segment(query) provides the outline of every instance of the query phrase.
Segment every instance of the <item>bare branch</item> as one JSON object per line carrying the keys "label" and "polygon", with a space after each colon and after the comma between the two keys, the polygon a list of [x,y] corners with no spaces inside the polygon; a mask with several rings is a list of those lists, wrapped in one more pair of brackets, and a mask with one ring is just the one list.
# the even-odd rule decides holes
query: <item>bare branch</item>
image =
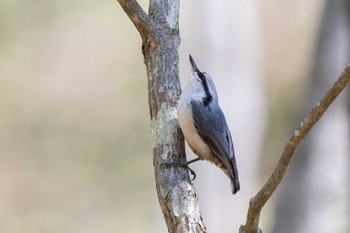
{"label": "bare branch", "polygon": [[144,38],[148,35],[152,35],[152,30],[154,30],[155,26],[152,20],[142,8],[138,3],[136,0],[117,0],[121,6],[135,26],[139,32],[142,38]]}
{"label": "bare branch", "polygon": [[343,90],[350,80],[350,65],[347,66],[339,78],[328,91],[322,99],[309,113],[300,126],[294,133],[286,145],[278,163],[274,171],[269,179],[258,193],[250,201],[246,224],[245,226],[241,226],[240,233],[254,233],[258,232],[259,219],[261,210],[281,182],[297,147],[305,137],[311,129],[318,121],[324,113],[336,98]]}

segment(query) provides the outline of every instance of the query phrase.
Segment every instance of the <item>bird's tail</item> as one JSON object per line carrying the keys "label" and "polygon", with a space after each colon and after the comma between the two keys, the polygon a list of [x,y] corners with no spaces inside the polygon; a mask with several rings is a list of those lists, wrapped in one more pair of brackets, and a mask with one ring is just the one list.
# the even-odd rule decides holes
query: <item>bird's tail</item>
{"label": "bird's tail", "polygon": [[236,194],[240,189],[240,184],[238,178],[239,177],[235,178],[230,177],[231,183],[232,194]]}
{"label": "bird's tail", "polygon": [[236,162],[235,156],[233,154],[233,157],[231,159],[231,175],[229,176],[231,181],[232,194],[233,194],[237,193],[240,189],[240,185],[239,180],[237,167]]}

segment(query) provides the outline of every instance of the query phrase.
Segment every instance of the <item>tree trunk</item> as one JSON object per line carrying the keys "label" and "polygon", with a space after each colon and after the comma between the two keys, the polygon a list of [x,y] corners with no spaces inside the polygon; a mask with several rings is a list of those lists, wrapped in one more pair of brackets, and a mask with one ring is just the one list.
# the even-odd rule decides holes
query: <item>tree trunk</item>
{"label": "tree trunk", "polygon": [[145,13],[135,0],[118,0],[118,1],[130,18],[140,33],[143,42],[142,47],[142,51],[147,71],[148,83],[148,93],[151,121],[151,127],[153,158],[156,186],[160,204],[169,232],[174,233],[189,233],[206,232],[200,213],[197,199],[195,191],[190,181],[187,168],[169,166],[161,166],[161,164],[171,162],[185,162],[186,158],[184,144],[184,139],[177,120],[177,104],[181,91],[179,79],[179,51],[180,39],[178,22],[179,12],[179,0],[150,0],[149,14]]}
{"label": "tree trunk", "polygon": [[153,157],[153,161],[155,172],[156,187],[161,208],[167,224],[169,232],[204,232],[205,228],[201,220],[198,206],[194,205],[197,201],[194,190],[190,182],[187,169],[178,167],[160,167],[160,164],[171,161],[175,161],[186,162],[183,136],[177,122],[177,103],[181,90],[179,80],[179,65],[178,50],[180,39],[178,32],[167,29],[164,33],[160,33],[156,38],[151,37],[143,42],[143,50],[148,78],[149,102],[150,107]]}

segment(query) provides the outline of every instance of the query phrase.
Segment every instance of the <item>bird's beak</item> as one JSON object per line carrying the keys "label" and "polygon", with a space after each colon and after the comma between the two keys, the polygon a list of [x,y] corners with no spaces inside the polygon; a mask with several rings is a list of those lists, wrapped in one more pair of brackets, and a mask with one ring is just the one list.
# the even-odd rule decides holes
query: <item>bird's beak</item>
{"label": "bird's beak", "polygon": [[189,57],[190,61],[193,71],[198,72],[199,72],[199,69],[198,69],[196,64],[192,56],[190,54]]}

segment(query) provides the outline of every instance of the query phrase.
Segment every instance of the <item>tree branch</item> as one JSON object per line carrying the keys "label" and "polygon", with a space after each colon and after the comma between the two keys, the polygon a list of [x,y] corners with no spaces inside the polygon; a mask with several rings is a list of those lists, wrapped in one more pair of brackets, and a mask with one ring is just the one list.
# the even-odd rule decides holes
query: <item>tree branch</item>
{"label": "tree branch", "polygon": [[[176,30],[178,34],[179,26],[179,8],[180,6],[179,1],[167,0],[150,0],[149,11],[149,15],[162,25],[165,25],[172,30]],[[162,9],[161,11],[159,10]]]}
{"label": "tree branch", "polygon": [[143,39],[148,35],[152,35],[153,34],[152,29],[153,31],[155,27],[155,23],[152,20],[142,8],[138,3],[136,0],[117,0],[121,6],[135,26]]}
{"label": "tree branch", "polygon": [[269,179],[261,189],[250,201],[246,224],[245,226],[241,226],[239,232],[242,233],[252,233],[261,232],[258,228],[261,209],[269,199],[281,182],[293,156],[296,149],[311,129],[318,121],[336,98],[343,90],[350,80],[350,65],[347,65],[345,69],[339,78],[328,91],[322,99],[309,113],[298,128],[291,137],[286,145],[278,163],[274,171]]}

